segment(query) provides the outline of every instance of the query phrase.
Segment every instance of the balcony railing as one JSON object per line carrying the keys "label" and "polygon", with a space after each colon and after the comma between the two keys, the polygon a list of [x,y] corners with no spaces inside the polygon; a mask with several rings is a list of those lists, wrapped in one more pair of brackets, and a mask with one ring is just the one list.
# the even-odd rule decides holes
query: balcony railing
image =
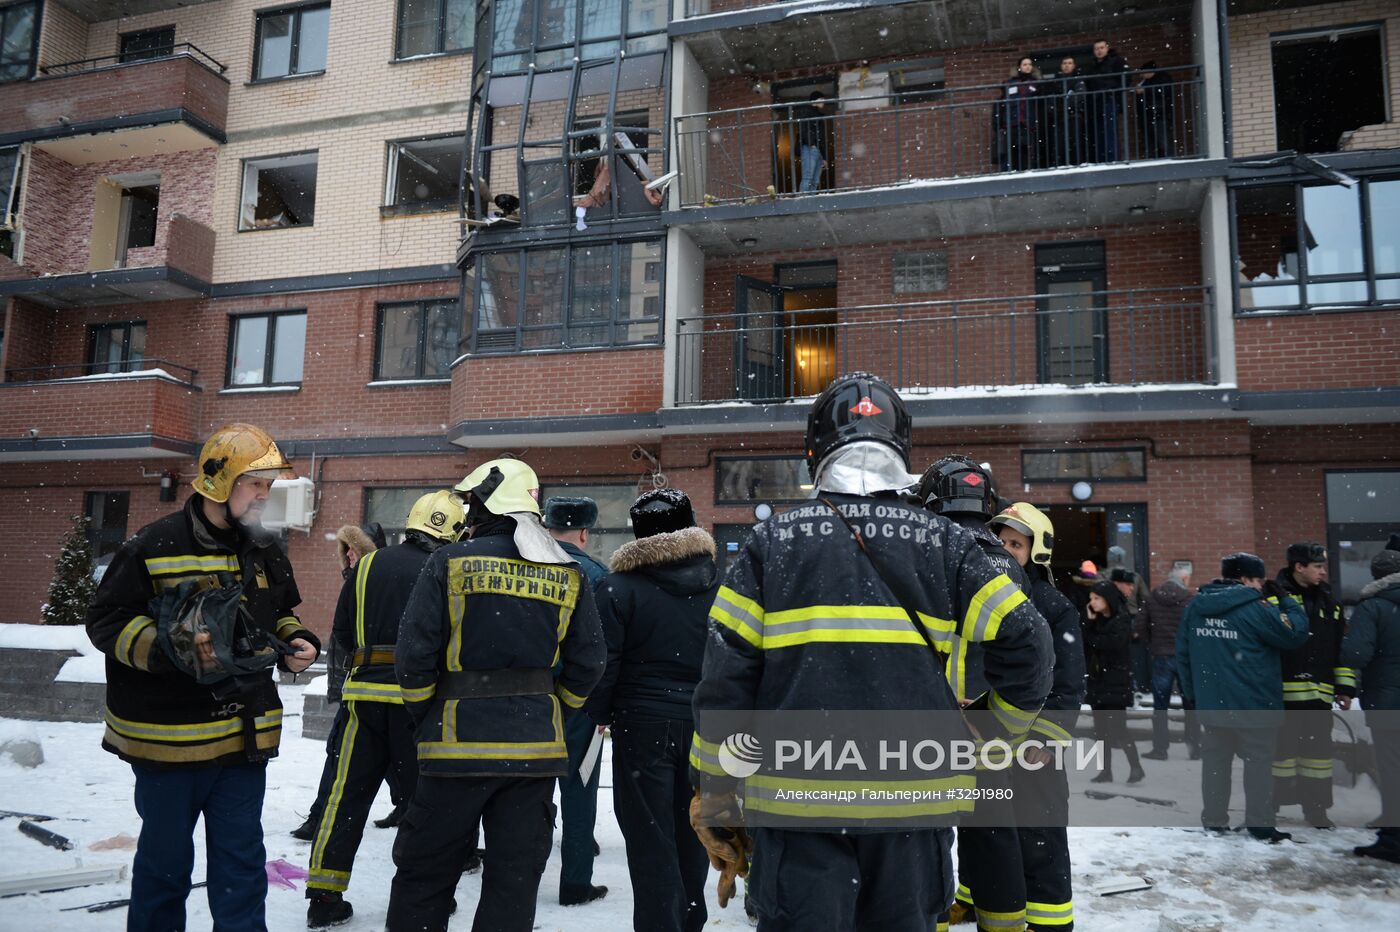
{"label": "balcony railing", "polygon": [[5,369],[5,382],[45,382],[88,377],[110,379],[158,376],[162,372],[173,380],[189,386],[195,386],[198,370],[158,358],[146,358],[138,362],[124,363],[106,362]]}
{"label": "balcony railing", "polygon": [[836,374],[857,370],[875,371],[910,393],[1043,386],[1194,384],[1215,382],[1210,352],[1212,303],[1209,288],[1186,287],[1111,291],[1092,291],[783,311],[779,294],[762,308],[761,294],[744,296],[748,310],[678,319],[677,404],[686,405],[733,401],[778,402],[817,394]]}
{"label": "balcony railing", "polygon": [[136,56],[128,55],[111,55],[44,66],[39,69],[41,73],[47,76],[56,76],[77,74],[122,65],[127,65],[185,57],[191,58],[217,73],[222,74],[227,70],[225,66],[190,42],[173,44],[170,51],[163,54],[157,54]]}
{"label": "balcony railing", "polygon": [[1033,82],[1035,94],[1022,84],[1010,99],[1004,84],[826,100],[823,113],[807,100],[685,115],[675,118],[683,207],[708,206],[1002,173],[1200,157],[1204,150],[1200,69],[1195,65],[1123,74],[1120,87],[1096,88],[1095,80],[1050,78]]}

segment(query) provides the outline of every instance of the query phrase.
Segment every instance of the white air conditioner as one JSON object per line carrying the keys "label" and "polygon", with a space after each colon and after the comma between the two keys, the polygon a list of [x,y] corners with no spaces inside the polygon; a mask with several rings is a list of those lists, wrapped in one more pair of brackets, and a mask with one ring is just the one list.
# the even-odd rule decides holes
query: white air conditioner
{"label": "white air conditioner", "polygon": [[838,80],[838,93],[843,111],[877,109],[889,105],[891,88],[891,76],[888,71],[878,72],[864,68],[840,73]]}
{"label": "white air conditioner", "polygon": [[273,482],[268,501],[262,517],[262,524],[266,529],[278,530],[287,528],[309,532],[315,513],[315,482],[305,476],[293,479],[278,479]]}

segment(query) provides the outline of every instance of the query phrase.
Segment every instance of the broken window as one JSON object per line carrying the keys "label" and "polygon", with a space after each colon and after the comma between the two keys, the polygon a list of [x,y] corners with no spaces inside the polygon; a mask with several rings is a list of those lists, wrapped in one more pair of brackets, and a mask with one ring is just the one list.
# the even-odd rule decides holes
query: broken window
{"label": "broken window", "polygon": [[240,231],[312,225],[314,221],[318,152],[296,154],[248,160],[244,162],[243,187],[239,226]]}
{"label": "broken window", "polygon": [[1280,150],[1292,149],[1301,152],[1329,152],[1339,150],[1342,135],[1359,127],[1386,122],[1385,74],[1380,25],[1359,25],[1274,38],[1272,49],[1277,145]]}
{"label": "broken window", "polygon": [[20,192],[21,164],[20,149],[16,147],[0,148],[0,254],[13,259],[15,254]]}
{"label": "broken window", "polygon": [[389,149],[388,179],[385,204],[393,207],[426,209],[453,209],[457,205],[463,153],[463,138],[459,135],[409,141],[390,142]]}

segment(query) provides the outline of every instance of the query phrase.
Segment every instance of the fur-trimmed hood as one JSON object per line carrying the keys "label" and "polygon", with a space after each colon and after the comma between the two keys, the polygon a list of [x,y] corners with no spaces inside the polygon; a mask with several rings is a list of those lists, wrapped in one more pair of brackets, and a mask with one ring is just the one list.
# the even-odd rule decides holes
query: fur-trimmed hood
{"label": "fur-trimmed hood", "polygon": [[1374,580],[1367,584],[1361,591],[1361,599],[1373,598],[1386,590],[1395,587],[1400,587],[1400,573],[1395,573]]}
{"label": "fur-trimmed hood", "polygon": [[349,563],[347,553],[348,549],[353,547],[360,556],[364,555],[377,549],[374,543],[361,527],[353,525],[344,525],[336,533],[337,548],[342,568],[349,568]]}
{"label": "fur-trimmed hood", "polygon": [[701,591],[713,585],[718,572],[714,561],[716,547],[713,537],[701,527],[689,527],[682,530],[652,535],[626,543],[616,551],[610,561],[610,570],[615,573],[641,572],[652,578],[661,587],[672,593],[683,595]]}

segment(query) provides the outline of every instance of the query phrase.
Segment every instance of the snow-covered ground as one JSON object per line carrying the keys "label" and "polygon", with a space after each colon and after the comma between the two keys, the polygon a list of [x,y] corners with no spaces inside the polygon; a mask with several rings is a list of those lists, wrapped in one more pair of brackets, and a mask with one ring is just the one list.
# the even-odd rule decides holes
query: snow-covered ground
{"label": "snow-covered ground", "polygon": [[[1160,918],[1213,917],[1227,932],[1270,932],[1286,928],[1329,930],[1400,928],[1400,866],[1353,857],[1350,847],[1369,842],[1373,834],[1356,828],[1324,832],[1299,827],[1285,818],[1280,825],[1301,842],[1268,847],[1243,837],[1218,838],[1184,828],[1071,829],[1077,928],[1084,930],[1158,930]],[[132,777],[128,767],[99,749],[101,725],[0,721],[0,734],[11,737],[27,734],[41,740],[47,761],[32,771],[0,757],[0,808],[58,816],[44,826],[75,841],[74,851],[59,853],[17,832],[15,819],[0,819],[0,878],[65,867],[131,864],[131,850],[89,850],[90,845],[123,833],[135,837],[140,827],[131,802]],[[549,932],[611,932],[631,926],[631,898],[623,842],[612,812],[609,763],[604,761],[597,836],[603,851],[595,866],[595,881],[611,888],[605,900],[570,909],[557,906],[558,859],[553,857],[542,882],[535,928]],[[288,715],[281,756],[270,765],[268,798],[264,814],[268,857],[306,866],[311,846],[286,834],[303,819],[322,765],[323,743],[300,738],[301,687],[283,688]],[[117,930],[124,926],[124,910],[92,914],[60,909],[127,896],[126,882],[0,900],[0,929],[18,932]],[[347,896],[357,911],[347,930],[381,930],[393,868],[390,852],[394,832],[369,827]],[[276,932],[304,928],[305,904],[302,893],[274,887],[268,893],[268,927]],[[1195,764],[1176,760],[1164,763],[1148,761],[1148,779],[1133,792],[1148,797],[1195,778]],[[479,875],[465,877],[457,894],[461,907],[451,928],[469,929],[480,882]],[[1094,887],[1127,876],[1148,878],[1156,885],[1149,891],[1101,897],[1092,894]],[[749,928],[738,903],[722,911],[714,904],[711,880],[711,930],[740,930]],[[209,914],[201,890],[190,896],[190,929],[209,928]],[[197,837],[196,880],[203,876],[203,841]],[[373,817],[388,812],[387,793],[381,792]],[[1236,793],[1235,818],[1243,799]]]}

